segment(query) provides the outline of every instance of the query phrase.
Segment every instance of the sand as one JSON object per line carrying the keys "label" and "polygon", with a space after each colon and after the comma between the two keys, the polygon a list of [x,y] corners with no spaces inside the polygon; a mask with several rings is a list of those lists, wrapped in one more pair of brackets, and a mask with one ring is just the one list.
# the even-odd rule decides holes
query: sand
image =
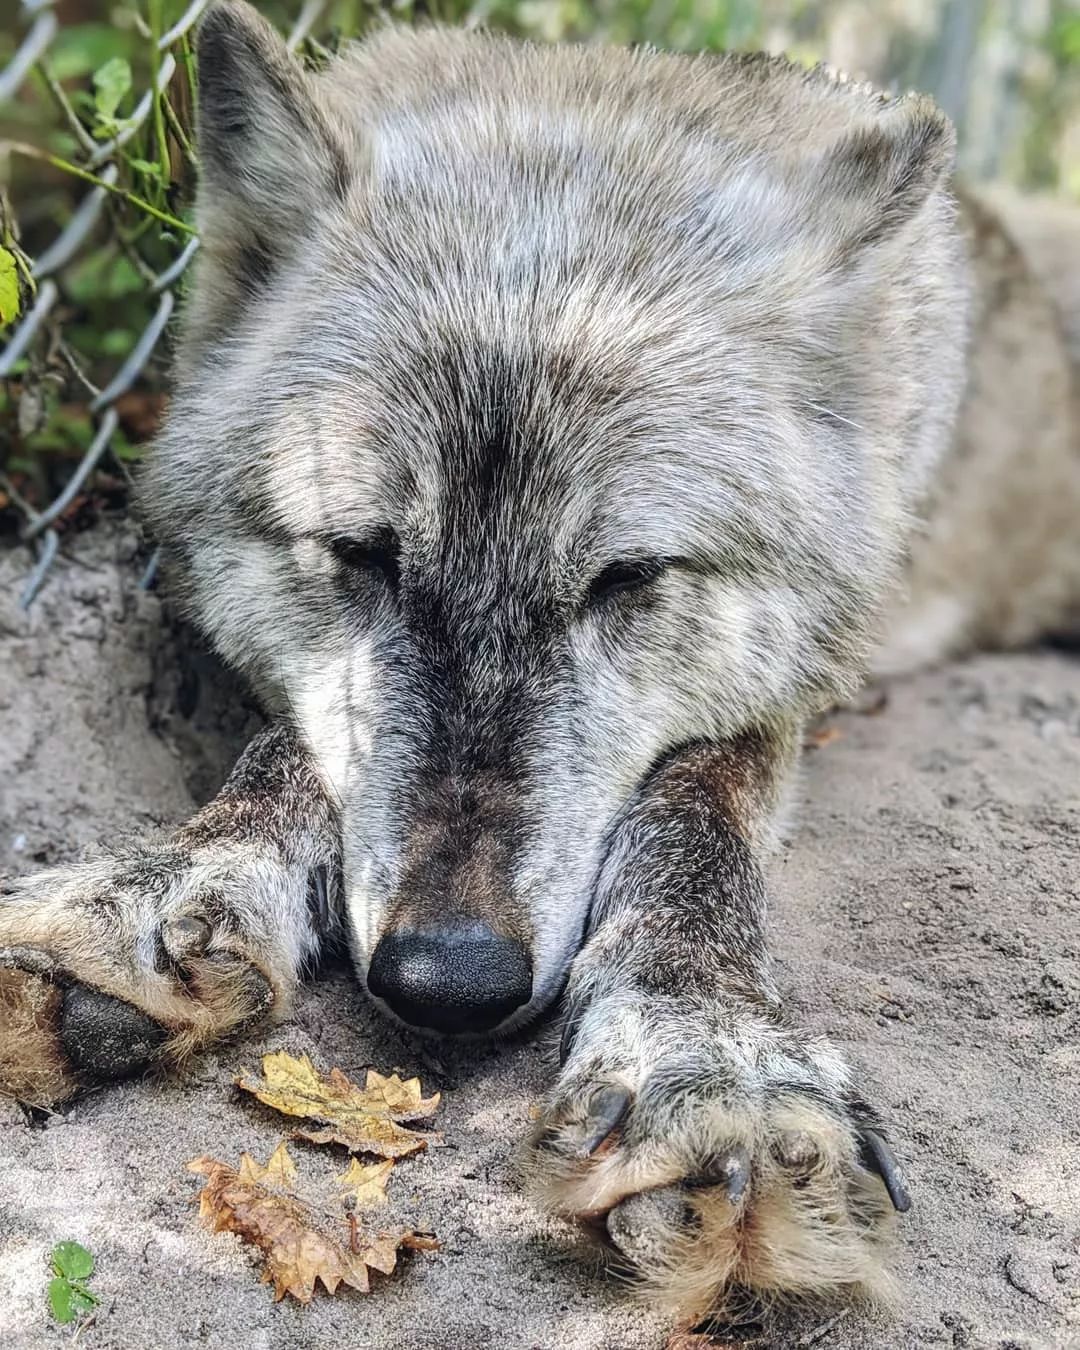
{"label": "sand", "polygon": [[[892,1121],[916,1199],[896,1252],[903,1297],[894,1314],[806,1309],[757,1334],[755,1345],[853,1350],[1080,1347],[1080,663],[1058,654],[983,657],[897,685],[878,716],[841,714],[836,738],[808,755],[802,823],[773,869],[772,929],[783,982],[801,1019],[835,1038],[864,1070],[870,1096]],[[58,1239],[77,1238],[96,1254],[99,1312],[77,1338],[86,1347],[357,1347],[404,1350],[663,1350],[669,1327],[584,1259],[571,1229],[539,1218],[517,1190],[510,1158],[555,1062],[551,1027],[509,1046],[469,1051],[425,1047],[380,1023],[340,964],[305,989],[293,1018],[261,1038],[205,1056],[184,1082],[136,1081],[96,1092],[65,1112],[37,1119],[0,1100],[0,1346],[43,1347],[71,1341],[74,1330],[54,1327],[46,1311],[47,1253]],[[136,591],[131,532],[115,525],[78,538],[29,616],[14,605],[26,555],[0,555],[0,871],[19,871],[73,856],[85,844],[178,821],[212,790],[253,719],[222,693],[211,663],[185,658],[157,597]],[[278,1047],[360,1074],[366,1065],[416,1072],[444,1094],[445,1147],[402,1164],[391,1184],[402,1216],[436,1230],[443,1250],[410,1258],[372,1294],[275,1305],[240,1240],[200,1229],[188,1160],[206,1152],[233,1161],[244,1148],[265,1159],[282,1133],[269,1111],[239,1100],[232,1077]],[[298,1158],[313,1174],[337,1161],[298,1147]]]}

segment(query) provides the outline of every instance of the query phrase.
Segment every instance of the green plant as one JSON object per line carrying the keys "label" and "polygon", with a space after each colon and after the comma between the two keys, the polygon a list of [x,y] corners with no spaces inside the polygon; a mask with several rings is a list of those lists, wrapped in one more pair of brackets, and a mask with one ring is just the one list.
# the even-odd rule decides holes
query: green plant
{"label": "green plant", "polygon": [[100,1300],[85,1284],[94,1271],[94,1257],[85,1247],[74,1241],[65,1241],[57,1244],[52,1250],[50,1262],[54,1275],[48,1286],[49,1311],[57,1322],[67,1324],[89,1313],[99,1304]]}
{"label": "green plant", "polygon": [[11,322],[20,314],[20,290],[17,261],[14,253],[6,247],[0,246],[0,327]]}

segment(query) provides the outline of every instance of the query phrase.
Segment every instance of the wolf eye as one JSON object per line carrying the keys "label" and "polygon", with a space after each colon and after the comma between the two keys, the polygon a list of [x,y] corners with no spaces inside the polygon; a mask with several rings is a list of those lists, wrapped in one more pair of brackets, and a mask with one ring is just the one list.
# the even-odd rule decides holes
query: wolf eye
{"label": "wolf eye", "polygon": [[329,551],[341,566],[352,572],[371,574],[380,577],[393,589],[397,587],[399,576],[399,557],[400,547],[397,534],[391,527],[377,529],[362,537],[336,536],[328,542]]}
{"label": "wolf eye", "polygon": [[660,558],[621,561],[610,564],[594,578],[589,588],[587,599],[588,605],[595,605],[621,594],[641,589],[655,581],[664,570],[664,563]]}

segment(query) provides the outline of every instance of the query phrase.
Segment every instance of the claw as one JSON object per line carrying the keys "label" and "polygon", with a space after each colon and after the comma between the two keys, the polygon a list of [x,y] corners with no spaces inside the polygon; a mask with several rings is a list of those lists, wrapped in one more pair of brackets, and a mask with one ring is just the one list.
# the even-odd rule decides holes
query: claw
{"label": "claw", "polygon": [[56,962],[43,950],[31,947],[0,948],[0,967],[17,970],[47,978],[53,978],[57,973]]}
{"label": "claw", "polygon": [[751,1174],[751,1160],[749,1151],[743,1145],[737,1145],[715,1155],[703,1170],[683,1183],[688,1189],[701,1189],[721,1186],[725,1189],[729,1202],[734,1205],[741,1199],[748,1185]]}
{"label": "claw", "polygon": [[903,1173],[892,1149],[882,1134],[864,1125],[860,1129],[860,1161],[866,1169],[879,1175],[885,1186],[895,1210],[900,1213],[906,1213],[911,1207],[912,1202]]}
{"label": "claw", "polygon": [[587,1118],[584,1124],[584,1133],[577,1150],[580,1157],[590,1157],[625,1118],[630,1108],[632,1098],[628,1089],[614,1085],[600,1089],[591,1099]]}
{"label": "claw", "polygon": [[750,1155],[747,1149],[740,1146],[733,1151],[728,1160],[725,1175],[724,1185],[730,1203],[735,1204],[740,1200],[749,1183],[751,1171]]}

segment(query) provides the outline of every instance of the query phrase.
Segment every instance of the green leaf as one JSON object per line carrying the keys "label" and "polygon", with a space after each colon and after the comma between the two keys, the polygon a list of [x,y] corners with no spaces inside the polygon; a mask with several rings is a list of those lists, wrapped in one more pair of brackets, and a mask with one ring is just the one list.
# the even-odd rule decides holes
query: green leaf
{"label": "green leaf", "polygon": [[20,310],[20,295],[17,266],[14,254],[4,247],[0,247],[0,326],[8,324],[18,317]]}
{"label": "green leaf", "polygon": [[161,165],[158,163],[139,158],[131,158],[129,163],[133,169],[140,173],[154,178],[160,181],[162,177],[162,172]]}
{"label": "green leaf", "polygon": [[92,134],[95,139],[106,140],[119,135],[134,124],[134,118],[113,118],[98,116]]}
{"label": "green leaf", "polygon": [[92,1274],[94,1267],[94,1256],[84,1247],[76,1241],[65,1241],[57,1244],[52,1251],[51,1258],[53,1266],[57,1273],[71,1280],[84,1280]]}
{"label": "green leaf", "polygon": [[50,1280],[48,1288],[48,1297],[50,1310],[53,1317],[57,1322],[64,1324],[72,1322],[77,1315],[72,1298],[73,1292],[72,1287],[68,1281],[61,1277],[56,1277]]}
{"label": "green leaf", "polygon": [[81,1283],[73,1281],[70,1283],[71,1297],[71,1304],[77,1315],[84,1315],[100,1304],[100,1299]]}
{"label": "green leaf", "polygon": [[48,1298],[50,1310],[55,1320],[60,1323],[65,1324],[72,1322],[78,1317],[88,1314],[101,1301],[82,1284],[72,1282],[61,1276],[57,1276],[50,1280],[48,1288]]}
{"label": "green leaf", "polygon": [[132,74],[130,64],[125,58],[117,56],[109,60],[94,73],[93,82],[95,89],[95,106],[100,117],[105,120],[113,119],[122,101],[132,87]]}

